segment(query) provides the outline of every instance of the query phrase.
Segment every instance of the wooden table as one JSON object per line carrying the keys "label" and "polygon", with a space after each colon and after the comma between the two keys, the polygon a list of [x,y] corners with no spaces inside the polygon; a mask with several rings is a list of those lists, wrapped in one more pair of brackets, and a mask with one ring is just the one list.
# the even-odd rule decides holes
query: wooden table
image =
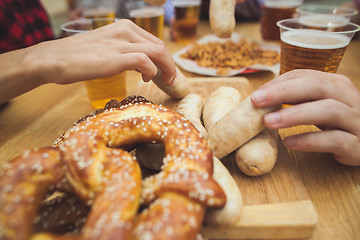
{"label": "wooden table", "polygon": [[[51,84],[45,85],[14,99],[8,104],[0,108],[0,163],[4,163],[27,149],[52,145],[53,141],[77,120],[92,111],[86,95],[86,91],[82,83],[77,83],[72,85],[62,86]],[[336,162],[330,154],[294,152],[289,151],[291,171],[296,171],[317,211],[318,215],[318,225],[311,239],[359,239],[360,235],[360,168],[344,166]],[[355,85],[360,89],[360,39],[351,42],[340,65],[338,72],[351,78]],[[255,40],[261,40],[259,25],[255,23],[243,23],[239,22],[235,31],[246,37]],[[257,88],[275,76],[269,72],[261,72],[244,76],[249,79],[252,90]],[[129,95],[133,93],[140,75],[134,72],[128,72],[127,86]],[[311,129],[311,125],[281,130],[280,134],[282,138],[289,135]],[[199,27],[198,38],[211,32],[208,23],[202,22]],[[167,46],[170,52],[174,52],[186,46],[166,40]],[[198,77],[196,74],[184,73],[188,76]],[[168,29],[164,38],[169,39]]]}

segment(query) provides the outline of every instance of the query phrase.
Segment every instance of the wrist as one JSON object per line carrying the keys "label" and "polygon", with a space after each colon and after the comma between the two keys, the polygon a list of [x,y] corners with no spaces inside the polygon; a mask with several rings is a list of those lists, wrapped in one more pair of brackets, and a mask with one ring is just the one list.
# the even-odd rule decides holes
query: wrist
{"label": "wrist", "polygon": [[57,66],[52,67],[54,60],[47,56],[52,55],[50,50],[47,48],[48,42],[44,42],[30,47],[26,49],[26,52],[24,52],[23,62],[22,63],[24,67],[24,73],[33,86],[36,87],[40,86],[44,84],[53,82],[52,73]]}

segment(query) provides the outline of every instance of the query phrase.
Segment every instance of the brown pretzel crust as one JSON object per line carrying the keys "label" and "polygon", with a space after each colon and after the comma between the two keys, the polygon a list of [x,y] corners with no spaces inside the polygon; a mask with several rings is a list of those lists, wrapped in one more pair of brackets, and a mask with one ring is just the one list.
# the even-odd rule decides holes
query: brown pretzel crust
{"label": "brown pretzel crust", "polygon": [[[219,186],[212,178],[212,153],[205,141],[191,123],[174,111],[165,107],[152,104],[145,100],[134,97],[127,99],[121,103],[114,102],[103,109],[97,111],[78,122],[55,143],[56,148],[45,148],[25,154],[11,161],[0,175],[0,205],[5,207],[0,210],[0,239],[17,239],[28,239],[36,212],[44,195],[52,190],[61,190],[65,192],[75,192],[78,197],[92,207],[82,231],[76,235],[60,236],[66,239],[109,239],[115,236],[119,239],[143,239],[145,235],[150,239],[195,239],[200,230],[206,207],[222,207],[225,203],[225,195]],[[140,168],[135,158],[119,147],[135,144],[140,142],[158,142],[164,145],[166,154],[162,172],[141,181]],[[53,239],[59,236],[45,233],[34,235],[32,239]],[[140,202],[149,206],[137,216]],[[6,219],[10,213],[17,223],[10,222]],[[25,204],[25,199],[35,199]],[[21,231],[21,236],[17,235]]]}

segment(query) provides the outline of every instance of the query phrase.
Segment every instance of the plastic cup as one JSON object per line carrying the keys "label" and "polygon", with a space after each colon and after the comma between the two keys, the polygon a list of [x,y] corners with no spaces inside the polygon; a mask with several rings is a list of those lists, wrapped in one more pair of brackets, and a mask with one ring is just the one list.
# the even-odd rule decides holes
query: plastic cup
{"label": "plastic cup", "polygon": [[292,18],[296,12],[296,9],[302,4],[303,0],[265,0],[261,8],[261,13],[262,13],[260,22],[261,24],[261,32],[263,40],[275,41],[280,40],[280,32],[278,26],[275,24],[280,20]]}
{"label": "plastic cup", "polygon": [[[96,109],[104,107],[107,102],[112,99],[115,99],[120,101],[126,97],[126,71],[114,76],[101,78],[90,80],[84,82],[87,90],[88,96],[90,100],[92,106]],[[68,37],[77,34],[81,34],[114,22],[117,20],[113,18],[96,18],[94,19],[81,19],[65,23],[61,27],[64,36]],[[99,66],[100,69],[103,66]]]}
{"label": "plastic cup", "polygon": [[[347,47],[355,33],[360,30],[359,26],[352,23],[348,23],[340,28],[335,28],[330,24],[332,20],[328,19],[329,23],[315,29],[314,28],[310,28],[303,24],[303,18],[294,18],[279,21],[277,24],[280,28],[281,40],[280,74],[296,69],[312,69],[321,71],[334,73],[336,72]],[[312,19],[308,19],[309,22]]]}

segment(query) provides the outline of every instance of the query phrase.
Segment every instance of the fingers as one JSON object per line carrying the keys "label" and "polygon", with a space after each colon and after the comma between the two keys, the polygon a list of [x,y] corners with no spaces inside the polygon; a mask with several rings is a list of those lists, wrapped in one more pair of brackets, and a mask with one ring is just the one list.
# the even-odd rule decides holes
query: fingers
{"label": "fingers", "polygon": [[128,54],[123,54],[122,53],[120,62],[121,61],[123,62],[121,71],[130,70],[135,70],[142,73],[142,75],[143,81],[147,82],[151,80],[156,74],[157,72],[157,68],[156,66],[146,54],[142,53],[126,53]]}
{"label": "fingers", "polygon": [[358,156],[360,155],[360,145],[359,138],[356,136],[346,132],[338,130],[330,130],[332,131],[316,132],[306,133],[298,135],[291,136],[284,139],[285,145],[291,150],[295,150],[309,152],[322,152],[333,153],[338,162],[348,165],[353,166],[360,166],[360,160]]}
{"label": "fingers", "polygon": [[[128,40],[128,44],[124,44],[118,47],[121,49],[120,53],[143,53],[147,55],[151,60],[156,65],[161,69],[162,73],[162,78],[164,82],[170,85],[174,78],[175,78],[176,72],[175,64],[171,55],[167,50],[165,46],[164,42],[138,26],[132,22],[124,19],[119,21],[115,23],[112,27],[113,28],[117,27],[117,34],[119,38]],[[143,72],[143,81],[148,81],[148,78],[153,75],[146,75],[148,74]],[[138,63],[139,65],[142,63]]]}
{"label": "fingers", "polygon": [[[172,57],[168,51],[166,50],[165,46],[157,44],[149,44],[135,43],[128,46],[124,49],[124,53],[143,53],[145,54],[150,58],[152,62],[160,68],[162,73],[162,78],[165,83],[169,85],[171,84],[176,75],[176,69],[175,64]],[[142,63],[138,63],[139,66]],[[151,76],[154,77],[155,75]]]}
{"label": "fingers", "polygon": [[148,43],[154,43],[156,44],[165,45],[163,41],[153,35],[145,30],[141,28],[131,21],[127,19],[121,19],[112,24],[105,26],[100,30],[105,31],[109,31],[109,34],[113,34],[118,35],[123,39],[128,39],[130,42],[135,43],[139,42]]}
{"label": "fingers", "polygon": [[[296,70],[284,74],[262,86],[259,90],[255,91],[252,95],[252,100],[255,106],[260,107],[266,107],[285,103],[288,104],[296,104],[304,102],[330,98],[340,101],[352,106],[354,99],[359,99],[357,90],[348,78],[337,74],[327,73],[311,70]],[[338,90],[342,88],[342,92]]]}
{"label": "fingers", "polygon": [[351,132],[356,132],[358,129],[357,118],[358,120],[357,112],[352,108],[347,105],[335,100],[331,99],[324,100],[320,100],[315,102],[310,102],[297,105],[282,109],[276,112],[268,113],[270,114],[265,115],[264,120],[265,124],[270,128],[285,128],[300,125],[323,125],[328,127],[340,129]]}

